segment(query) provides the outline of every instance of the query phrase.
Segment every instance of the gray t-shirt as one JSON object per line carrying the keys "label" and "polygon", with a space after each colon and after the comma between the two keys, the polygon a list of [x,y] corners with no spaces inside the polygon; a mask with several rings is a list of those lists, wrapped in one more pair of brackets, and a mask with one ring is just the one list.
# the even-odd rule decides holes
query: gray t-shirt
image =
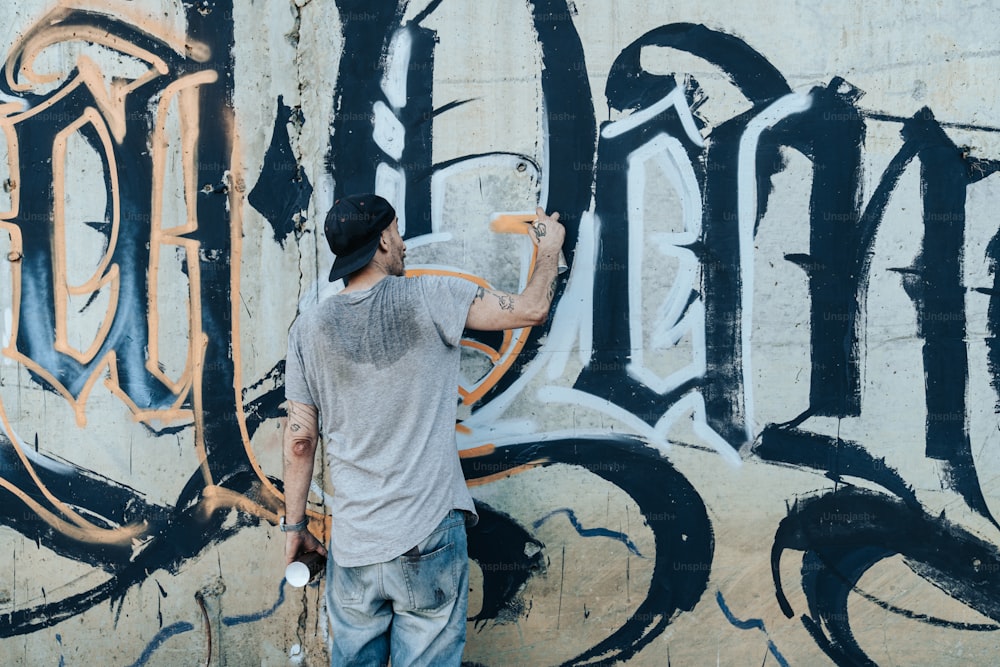
{"label": "gray t-shirt", "polygon": [[290,330],[286,363],[285,394],[288,399],[318,407],[333,493],[331,551],[338,565],[353,567],[392,560],[426,538],[452,508],[475,512],[461,469],[455,439],[461,335],[477,286],[460,278],[438,276],[386,277],[368,290],[334,295],[299,316]]}

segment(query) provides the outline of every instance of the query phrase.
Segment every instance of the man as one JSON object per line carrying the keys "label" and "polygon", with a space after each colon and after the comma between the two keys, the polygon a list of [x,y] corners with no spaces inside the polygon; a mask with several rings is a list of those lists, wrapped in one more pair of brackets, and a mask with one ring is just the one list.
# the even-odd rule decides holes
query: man
{"label": "man", "polygon": [[326,238],[336,257],[329,280],[347,279],[347,288],[300,315],[290,330],[286,366],[288,415],[283,444],[284,455],[286,562],[310,551],[328,552],[306,528],[306,502],[321,425],[333,492],[326,597],[333,637],[332,665],[385,665],[391,655],[392,667],[460,665],[464,645],[468,598],[468,564],[465,525],[478,519],[461,470],[454,436],[462,329],[499,330],[542,324],[546,319],[554,292],[558,258],[565,233],[556,213],[549,216],[539,207],[529,236],[537,247],[537,263],[522,294],[485,289],[460,278],[440,276],[404,277],[405,246],[394,210],[383,198],[371,194],[343,197],[334,204],[325,221]]}

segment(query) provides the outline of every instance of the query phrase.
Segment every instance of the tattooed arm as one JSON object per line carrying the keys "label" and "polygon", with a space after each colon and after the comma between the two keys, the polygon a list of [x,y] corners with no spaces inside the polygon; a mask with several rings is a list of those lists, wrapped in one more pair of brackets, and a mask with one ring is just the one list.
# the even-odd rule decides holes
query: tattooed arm
{"label": "tattooed arm", "polygon": [[[283,468],[286,524],[298,523],[306,518],[306,504],[313,472],[315,454],[318,441],[318,419],[317,410],[313,405],[288,400],[288,416],[283,435]],[[327,549],[308,531],[286,533],[285,556],[288,563],[292,562],[299,554],[310,551],[318,551],[325,555]]]}
{"label": "tattooed arm", "polygon": [[533,271],[523,292],[516,294],[495,290],[480,288],[470,308],[466,323],[467,328],[491,331],[538,325],[546,321],[555,290],[558,257],[565,235],[564,227],[558,222],[559,214],[546,215],[542,208],[537,208],[538,219],[532,226],[530,236],[537,249],[537,259]]}

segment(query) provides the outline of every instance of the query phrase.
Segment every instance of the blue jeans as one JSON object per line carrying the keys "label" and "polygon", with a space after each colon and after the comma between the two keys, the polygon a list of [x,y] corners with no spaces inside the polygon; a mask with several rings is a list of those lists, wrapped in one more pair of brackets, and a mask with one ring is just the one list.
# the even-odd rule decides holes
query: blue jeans
{"label": "blue jeans", "polygon": [[326,599],[333,637],[331,664],[335,667],[358,666],[385,666],[391,653],[393,667],[460,665],[465,642],[468,599],[468,560],[464,513],[453,509],[431,534],[413,550],[390,561],[357,567],[340,567],[331,556],[328,560]]}

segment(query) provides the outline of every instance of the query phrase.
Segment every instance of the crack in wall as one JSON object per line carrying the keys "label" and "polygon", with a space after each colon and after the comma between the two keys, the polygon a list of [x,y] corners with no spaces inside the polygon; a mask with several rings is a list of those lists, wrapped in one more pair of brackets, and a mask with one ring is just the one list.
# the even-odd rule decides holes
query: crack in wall
{"label": "crack in wall", "polygon": [[[293,18],[293,28],[284,36],[295,50],[293,58],[297,97],[295,104],[291,105],[292,112],[286,128],[300,178],[304,171],[304,156],[301,144],[301,136],[304,120],[301,104],[303,96],[309,85],[302,75],[303,64],[302,63],[303,55],[300,47],[301,41],[302,11],[312,0],[293,0],[289,3]],[[303,216],[300,211],[295,219],[295,236],[297,241],[307,232],[308,215]],[[298,289],[298,300],[302,299],[304,287],[303,283],[304,275],[302,268],[303,255],[301,245],[297,242],[298,258],[297,265],[299,270]],[[316,274],[318,277],[318,254],[314,249],[314,262],[316,266]]]}

